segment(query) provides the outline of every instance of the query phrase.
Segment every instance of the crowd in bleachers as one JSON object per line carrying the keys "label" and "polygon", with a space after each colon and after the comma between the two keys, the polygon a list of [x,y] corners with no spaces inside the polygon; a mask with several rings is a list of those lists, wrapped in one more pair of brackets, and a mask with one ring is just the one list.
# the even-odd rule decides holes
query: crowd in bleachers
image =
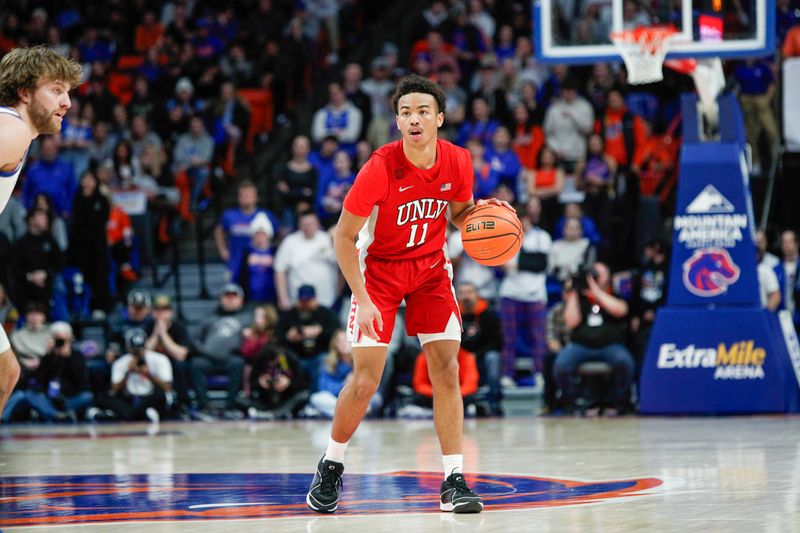
{"label": "crowd in bleachers", "polygon": [[[377,147],[399,138],[390,101],[396,80],[412,71],[439,82],[447,95],[446,121],[440,136],[468,149],[473,159],[476,198],[497,197],[516,205],[526,230],[521,254],[503,268],[482,267],[465,255],[457,230],[448,239],[464,323],[462,393],[478,413],[500,414],[503,391],[521,384],[543,385],[548,410],[571,409],[578,369],[564,363],[571,332],[566,287],[610,269],[601,291],[616,294],[627,308],[606,338],[590,340],[596,349],[618,344],[616,372],[608,413],[632,409],[630,387],[635,382],[655,308],[665,300],[669,229],[680,144],[679,92],[692,89],[690,77],[667,70],[662,84],[628,86],[623,64],[585,66],[543,65],[532,54],[530,1],[432,0],[416,13],[408,47],[385,41],[363,62],[347,62],[370,15],[367,3],[350,0],[245,0],[226,2],[144,0],[126,3],[24,2],[3,12],[0,51],[43,43],[84,64],[84,83],[77,89],[60,135],[40,138],[32,147],[17,194],[0,217],[0,249],[3,321],[25,372],[3,419],[154,419],[165,416],[329,416],[353,363],[340,329],[350,296],[337,268],[330,233],[358,171]],[[175,317],[172,299],[135,289],[141,261],[131,219],[149,212],[156,248],[171,241],[203,211],[210,211],[235,186],[238,205],[220,212],[213,238],[231,283],[221,288],[218,310],[202,324],[184,324]],[[399,320],[384,380],[371,405],[374,414],[428,414],[425,368],[414,340],[405,337]],[[758,158],[760,134],[770,143],[777,134],[773,99],[778,57],[726,64],[730,86],[740,93],[754,155],[754,173],[767,165]],[[284,157],[262,175],[241,176],[240,165],[273,146],[276,127],[293,132]],[[778,1],[780,40],[800,22],[796,4]],[[102,324],[102,339],[90,342],[86,324]],[[311,105],[311,119],[303,123],[299,109]],[[631,0],[633,13],[648,11]]]}

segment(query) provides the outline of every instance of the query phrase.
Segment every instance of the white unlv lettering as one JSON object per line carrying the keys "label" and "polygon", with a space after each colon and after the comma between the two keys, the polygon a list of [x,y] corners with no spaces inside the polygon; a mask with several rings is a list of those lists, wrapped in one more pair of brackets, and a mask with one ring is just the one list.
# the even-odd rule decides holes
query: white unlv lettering
{"label": "white unlv lettering", "polygon": [[447,206],[448,202],[444,200],[426,199],[421,199],[403,204],[398,207],[397,225],[402,226],[410,222],[414,222],[421,219],[434,219],[438,218]]}

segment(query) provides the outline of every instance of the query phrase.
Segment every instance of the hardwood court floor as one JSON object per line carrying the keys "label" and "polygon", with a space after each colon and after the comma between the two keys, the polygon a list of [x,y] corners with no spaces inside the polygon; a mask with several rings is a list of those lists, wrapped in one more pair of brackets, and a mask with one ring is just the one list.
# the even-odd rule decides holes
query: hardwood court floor
{"label": "hardwood court floor", "polygon": [[[327,441],[329,424],[321,421],[277,422],[164,423],[156,430],[146,425],[0,426],[0,527],[2,531],[225,532],[271,531],[332,532],[491,532],[698,531],[709,532],[800,531],[800,417],[560,419],[513,417],[504,419],[468,420],[465,427],[465,459],[468,476],[486,498],[486,511],[479,515],[455,515],[436,512],[441,464],[431,421],[368,421],[361,426],[347,453],[343,503],[337,516],[317,516],[305,509],[304,496],[312,471]],[[64,521],[68,525],[22,525]]]}

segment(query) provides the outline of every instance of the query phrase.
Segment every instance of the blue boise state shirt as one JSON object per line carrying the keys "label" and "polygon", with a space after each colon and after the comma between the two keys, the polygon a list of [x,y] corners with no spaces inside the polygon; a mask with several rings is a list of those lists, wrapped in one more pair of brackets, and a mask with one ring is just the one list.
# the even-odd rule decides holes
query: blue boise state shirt
{"label": "blue boise state shirt", "polygon": [[247,269],[247,289],[248,299],[252,301],[274,303],[277,299],[274,278],[274,249],[270,249],[264,250],[256,249],[250,246],[245,268]]}
{"label": "blue boise state shirt", "polygon": [[61,135],[62,139],[66,141],[84,140],[91,141],[93,137],[93,133],[91,127],[72,123],[65,117],[62,124]]}

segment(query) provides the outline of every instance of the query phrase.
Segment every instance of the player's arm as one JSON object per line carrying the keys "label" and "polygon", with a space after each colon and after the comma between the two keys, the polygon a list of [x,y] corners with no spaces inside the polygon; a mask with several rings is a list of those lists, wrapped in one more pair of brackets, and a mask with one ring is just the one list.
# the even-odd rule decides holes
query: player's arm
{"label": "player's arm", "polygon": [[6,114],[0,121],[0,171],[9,172],[16,168],[24,155],[30,144],[31,140],[31,132],[28,126],[22,121],[15,117]]}
{"label": "player's arm", "polygon": [[471,197],[468,201],[464,202],[450,201],[449,205],[451,222],[456,228],[460,229],[464,220],[470,212],[477,206]]}
{"label": "player's arm", "polygon": [[334,248],[339,266],[356,300],[358,307],[357,319],[359,327],[364,334],[373,339],[379,339],[374,324],[377,323],[377,332],[383,329],[382,318],[377,308],[372,302],[367,292],[364,280],[361,273],[359,262],[358,251],[356,247],[356,237],[368,218],[353,214],[345,208],[341,214],[334,233]]}

